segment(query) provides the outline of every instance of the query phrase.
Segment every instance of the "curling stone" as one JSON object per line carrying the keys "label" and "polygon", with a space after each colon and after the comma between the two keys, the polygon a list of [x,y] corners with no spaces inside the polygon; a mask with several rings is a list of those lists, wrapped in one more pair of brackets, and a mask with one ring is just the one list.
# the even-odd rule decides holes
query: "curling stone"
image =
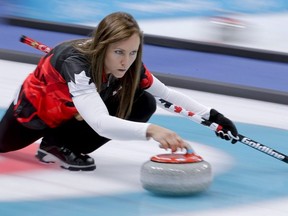
{"label": "curling stone", "polygon": [[186,153],[180,153],[162,154],[151,157],[151,159],[143,164],[141,168],[140,180],[142,184],[142,187],[148,191],[157,195],[180,196],[184,196],[191,195],[205,191],[209,188],[213,179],[212,174],[211,165],[200,156],[195,153],[191,147],[187,143]]}

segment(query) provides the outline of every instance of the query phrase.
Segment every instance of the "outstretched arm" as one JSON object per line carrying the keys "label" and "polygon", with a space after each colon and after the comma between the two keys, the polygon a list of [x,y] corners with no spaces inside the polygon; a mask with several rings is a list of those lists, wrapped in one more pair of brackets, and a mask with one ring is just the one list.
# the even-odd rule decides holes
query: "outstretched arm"
{"label": "outstretched arm", "polygon": [[168,149],[175,151],[179,148],[181,149],[185,148],[185,144],[183,139],[174,132],[170,130],[154,124],[137,122],[122,119],[112,116],[110,116],[106,107],[100,96],[97,92],[93,92],[95,93],[90,93],[73,97],[73,102],[79,113],[82,118],[100,135],[105,137],[109,139],[124,140],[146,140],[151,138],[158,142],[161,148]]}
{"label": "outstretched arm", "polygon": [[214,109],[208,107],[202,104],[182,93],[178,91],[174,90],[170,88],[165,85],[155,77],[153,77],[153,84],[146,90],[155,96],[163,99],[172,103],[180,106],[187,110],[189,110],[205,119],[222,125],[222,130],[216,131],[216,135],[223,139],[232,141],[232,143],[236,143],[236,138],[238,134],[236,127],[232,121]]}

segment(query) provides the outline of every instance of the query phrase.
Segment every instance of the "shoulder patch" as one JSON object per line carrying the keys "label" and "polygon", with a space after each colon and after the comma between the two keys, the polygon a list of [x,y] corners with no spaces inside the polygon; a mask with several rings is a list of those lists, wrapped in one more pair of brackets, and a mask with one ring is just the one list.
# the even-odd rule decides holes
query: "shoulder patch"
{"label": "shoulder patch", "polygon": [[150,87],[152,85],[153,81],[153,77],[151,73],[146,67],[147,66],[143,65],[141,70],[141,74],[140,87],[142,89],[146,89]]}

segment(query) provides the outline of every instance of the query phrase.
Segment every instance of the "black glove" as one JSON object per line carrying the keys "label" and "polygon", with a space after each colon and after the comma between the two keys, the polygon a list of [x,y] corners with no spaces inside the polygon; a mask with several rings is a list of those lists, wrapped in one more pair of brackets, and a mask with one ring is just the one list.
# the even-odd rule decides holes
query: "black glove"
{"label": "black glove", "polygon": [[214,109],[212,109],[211,108],[210,113],[209,121],[214,122],[222,126],[223,127],[222,130],[215,132],[217,136],[223,139],[227,140],[231,140],[231,143],[234,144],[237,142],[238,138],[238,132],[235,125],[234,124],[231,120],[225,117],[223,117],[225,116]]}

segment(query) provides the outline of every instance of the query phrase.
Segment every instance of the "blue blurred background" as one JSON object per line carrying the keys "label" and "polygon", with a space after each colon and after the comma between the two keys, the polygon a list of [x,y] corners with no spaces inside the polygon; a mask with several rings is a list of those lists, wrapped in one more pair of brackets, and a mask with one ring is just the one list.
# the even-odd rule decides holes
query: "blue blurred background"
{"label": "blue blurred background", "polygon": [[[145,44],[144,55],[144,60],[148,67],[169,85],[204,91],[288,104],[288,96],[288,45],[287,41],[288,35],[288,0],[188,0],[143,0],[139,1],[127,0],[98,1],[90,0],[52,0],[48,1],[40,0],[0,0],[1,23],[0,48],[5,53],[1,55],[5,60],[8,51],[19,51],[24,53],[42,55],[38,51],[19,43],[19,38],[23,33],[52,47],[63,41],[89,35],[73,33],[64,30],[60,32],[44,28],[51,23],[57,25],[65,26],[94,28],[103,17],[110,13],[117,11],[125,11],[131,13],[138,21],[145,34],[157,38],[156,42]],[[27,20],[34,21],[33,25],[27,26]],[[17,24],[8,21],[17,19]],[[29,58],[20,57],[21,61]]]}

